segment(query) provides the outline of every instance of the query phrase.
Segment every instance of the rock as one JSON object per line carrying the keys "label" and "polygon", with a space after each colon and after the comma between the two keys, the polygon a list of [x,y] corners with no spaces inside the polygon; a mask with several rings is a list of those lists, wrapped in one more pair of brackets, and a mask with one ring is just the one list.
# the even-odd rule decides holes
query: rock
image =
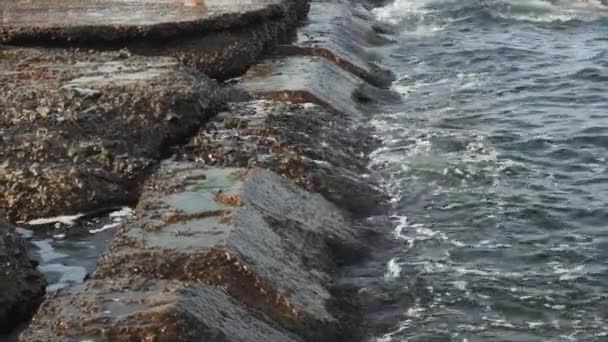
{"label": "rock", "polygon": [[358,7],[354,4],[318,2],[312,2],[308,20],[306,25],[298,30],[296,41],[289,45],[280,45],[276,51],[277,54],[298,55],[310,55],[323,57],[373,85],[385,88],[389,87],[396,78],[390,71],[384,70],[375,63],[376,55],[371,48],[377,45],[385,43],[387,39],[373,29],[369,22],[374,23],[371,13],[363,8]]}
{"label": "rock", "polygon": [[273,59],[252,67],[243,77],[238,87],[249,92],[256,98],[305,103],[313,103],[323,106],[328,110],[362,120],[369,119],[369,114],[375,110],[374,104],[379,99],[390,96],[390,92],[373,87],[360,78],[348,72],[324,58],[313,56],[299,56]]}
{"label": "rock", "polygon": [[30,326],[20,337],[21,342],[43,342],[52,341],[79,342],[87,340],[96,341],[165,341],[169,342],[192,341],[233,341],[237,342],[256,341],[281,342],[297,342],[299,339],[254,317],[227,294],[225,290],[194,283],[175,281],[153,280],[137,277],[126,277],[108,281],[94,280],[53,293],[47,298]]}
{"label": "rock", "polygon": [[43,275],[36,269],[36,265],[29,258],[26,252],[25,244],[21,237],[16,233],[15,228],[8,223],[3,217],[0,217],[0,333],[5,333],[10,331],[20,324],[28,320],[34,313],[40,303],[45,293],[46,283]]}
{"label": "rock", "polygon": [[224,104],[224,94],[216,83],[203,75],[183,66],[173,58],[128,56],[120,52],[86,53],[75,50],[0,48],[0,109],[3,113],[0,123],[4,138],[0,141],[0,158],[3,162],[0,171],[0,208],[4,208],[11,219],[23,219],[85,211],[134,202],[137,197],[139,184],[149,172],[152,166],[167,153],[170,146],[186,138],[192,133]]}
{"label": "rock", "polygon": [[309,191],[322,193],[329,200],[350,211],[353,215],[363,217],[385,210],[388,199],[379,189],[377,185],[378,176],[371,174],[367,166],[369,162],[368,154],[378,147],[379,142],[373,138],[373,132],[369,126],[351,118],[329,112],[317,105],[282,102],[266,100],[255,100],[241,103],[231,103],[228,110],[217,115],[182,149],[182,157],[203,162],[207,165],[230,167],[247,167],[254,166],[270,169],[289,178]]}
{"label": "rock", "polygon": [[[282,336],[297,336],[306,341],[327,341],[348,340],[358,331],[343,318],[349,315],[333,306],[333,274],[340,261],[363,251],[360,233],[342,211],[316,194],[307,193],[276,174],[262,169],[202,168],[194,163],[177,163],[167,162],[148,183],[136,211],[136,221],[121,229],[114,238],[108,250],[100,259],[90,283],[58,294],[49,298],[22,337],[24,341],[37,341],[31,336],[76,336],[94,339],[100,337],[112,339],[110,334],[119,334],[126,341],[142,339],[176,341],[242,341],[281,340]],[[245,320],[222,325],[217,324],[218,315],[230,316],[235,311],[234,320]],[[132,300],[119,300],[125,304],[106,304],[109,300],[123,294]],[[258,337],[241,335],[249,327],[260,332]],[[202,314],[206,303],[214,306],[210,315]],[[133,286],[143,278],[145,286]],[[155,293],[169,293],[168,297]]]}
{"label": "rock", "polygon": [[132,1],[98,0],[45,0],[29,3],[0,2],[0,9],[6,19],[0,23],[0,43],[27,46],[70,46],[101,50],[118,50],[126,48],[136,53],[152,56],[172,56],[214,78],[227,79],[241,74],[260,57],[265,50],[281,41],[285,41],[300,20],[305,18],[309,6],[307,0],[253,0],[246,3],[221,0],[205,1],[195,0],[188,6],[181,1],[161,0],[144,4]]}

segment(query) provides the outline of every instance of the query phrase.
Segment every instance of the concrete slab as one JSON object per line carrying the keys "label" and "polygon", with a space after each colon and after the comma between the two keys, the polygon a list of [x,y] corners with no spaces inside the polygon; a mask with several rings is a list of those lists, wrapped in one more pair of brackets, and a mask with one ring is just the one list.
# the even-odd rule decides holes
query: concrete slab
{"label": "concrete slab", "polygon": [[382,69],[376,62],[377,54],[373,52],[373,48],[387,42],[386,38],[379,34],[372,28],[374,21],[373,16],[366,9],[357,7],[351,3],[346,4],[327,2],[312,2],[306,25],[297,30],[297,38],[292,44],[279,46],[276,52],[280,54],[297,55],[313,55],[323,57],[361,78],[373,85],[385,88],[389,87],[396,78],[390,71]]}

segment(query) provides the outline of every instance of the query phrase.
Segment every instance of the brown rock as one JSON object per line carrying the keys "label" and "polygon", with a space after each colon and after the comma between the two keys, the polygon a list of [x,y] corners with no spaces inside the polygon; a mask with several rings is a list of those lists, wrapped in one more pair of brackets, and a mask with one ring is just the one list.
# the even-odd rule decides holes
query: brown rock
{"label": "brown rock", "polygon": [[384,70],[376,64],[378,56],[371,48],[377,45],[386,43],[387,39],[373,29],[371,23],[375,23],[370,11],[351,3],[312,2],[310,8],[309,19],[303,27],[298,30],[296,39],[291,45],[280,45],[276,52],[279,54],[320,56],[334,63],[371,84],[383,88],[389,87],[396,78],[390,71]]}
{"label": "brown rock", "polygon": [[127,48],[135,53],[152,56],[172,56],[186,64],[196,68],[213,78],[227,79],[241,74],[256,61],[267,48],[285,41],[300,20],[305,18],[308,8],[308,0],[253,0],[246,3],[222,0],[204,1],[195,1],[186,6],[183,1],[163,0],[143,3],[135,1],[111,0],[45,0],[28,3],[7,1],[0,2],[0,10],[6,19],[0,23],[0,43],[27,46],[47,46],[80,47],[105,51]]}
{"label": "brown rock", "polygon": [[85,340],[121,342],[134,341],[164,341],[168,342],[193,341],[228,341],[243,342],[247,341],[292,342],[301,340],[254,317],[222,290],[200,284],[176,281],[159,281],[136,277],[126,277],[105,281],[94,280],[62,290],[49,296],[42,305],[36,317],[26,331],[20,335],[20,341],[29,342],[45,342],[49,341],[80,342]]}
{"label": "brown rock", "polygon": [[0,333],[5,333],[15,328],[17,325],[26,321],[32,316],[40,303],[45,292],[46,282],[43,275],[37,270],[34,262],[30,260],[26,252],[25,244],[21,237],[15,232],[15,228],[8,223],[3,217],[0,217]]}
{"label": "brown rock", "polygon": [[12,219],[22,219],[96,209],[106,206],[133,202],[137,198],[138,184],[172,144],[186,138],[223,105],[225,96],[215,82],[170,58],[132,57],[123,52],[99,53],[85,53],[74,50],[56,50],[2,48],[0,54],[0,102],[2,139],[0,143],[0,193],[0,208],[4,208]]}
{"label": "brown rock", "polygon": [[270,169],[291,179],[309,191],[321,193],[328,199],[358,216],[367,216],[380,211],[385,207],[388,199],[377,187],[377,176],[371,173],[367,166],[369,162],[368,154],[377,147],[378,141],[372,138],[373,132],[365,125],[356,120],[329,112],[316,105],[260,100],[232,104],[228,111],[222,112],[215,117],[183,148],[182,153],[187,159],[201,161],[208,165],[240,167],[256,166]]}

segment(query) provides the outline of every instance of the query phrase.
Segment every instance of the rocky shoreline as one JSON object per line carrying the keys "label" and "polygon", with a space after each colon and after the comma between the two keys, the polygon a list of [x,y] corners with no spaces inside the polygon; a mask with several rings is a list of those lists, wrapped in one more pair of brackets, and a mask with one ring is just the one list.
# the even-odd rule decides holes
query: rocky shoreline
{"label": "rocky shoreline", "polygon": [[[121,205],[135,205],[134,215],[121,225],[93,273],[83,283],[48,294],[19,339],[25,341],[356,341],[367,334],[360,320],[357,289],[341,287],[336,277],[341,267],[366,259],[368,242],[378,238],[358,220],[384,210],[387,199],[368,170],[368,153],[378,146],[367,123],[378,101],[392,99],[387,88],[393,77],[373,59],[373,46],[388,42],[366,8],[359,4],[297,0],[207,3],[203,12],[190,9],[176,20],[170,0],[155,2],[145,25],[119,15],[111,26],[84,15],[70,25],[53,17],[41,25],[28,25],[17,13],[39,13],[40,8],[0,6],[17,19],[0,24],[0,124],[0,207],[12,222],[68,213],[93,212]],[[41,299],[44,282],[21,248],[9,256],[19,261],[29,286],[19,285],[26,295],[14,296],[30,309],[12,323],[27,320]],[[128,1],[106,0],[96,2],[120,14],[120,6],[136,6]],[[63,0],[54,5],[59,14],[81,8]],[[0,285],[11,285],[6,271]],[[240,76],[229,84],[218,82]],[[94,2],[82,0],[80,6]]]}

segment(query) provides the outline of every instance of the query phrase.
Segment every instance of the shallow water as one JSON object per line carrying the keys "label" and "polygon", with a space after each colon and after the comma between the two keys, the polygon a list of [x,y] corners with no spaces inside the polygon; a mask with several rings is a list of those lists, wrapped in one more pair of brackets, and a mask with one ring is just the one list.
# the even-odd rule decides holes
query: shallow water
{"label": "shallow water", "polygon": [[29,250],[33,257],[39,264],[38,268],[47,276],[47,292],[53,292],[59,289],[82,282],[86,276],[94,270],[98,258],[105,250],[117,227],[130,217],[132,212],[129,207],[110,211],[107,215],[96,217],[87,217],[83,214],[36,219],[25,223],[18,224],[17,230],[20,235],[25,238],[29,245]]}
{"label": "shallow water", "polygon": [[[386,328],[376,337],[378,341],[608,341],[608,309],[604,309],[608,291],[608,171],[606,162],[608,145],[608,9],[598,1],[568,1],[398,0],[374,11],[378,18],[397,27],[396,43],[385,50],[384,62],[400,76],[393,88],[403,96],[403,104],[388,107],[372,121],[384,146],[374,153],[371,167],[384,177],[384,187],[394,198],[392,223],[398,247],[385,254],[384,288],[391,288],[392,302],[376,310],[375,317],[399,322],[396,327]],[[410,297],[400,305],[400,298]]]}

